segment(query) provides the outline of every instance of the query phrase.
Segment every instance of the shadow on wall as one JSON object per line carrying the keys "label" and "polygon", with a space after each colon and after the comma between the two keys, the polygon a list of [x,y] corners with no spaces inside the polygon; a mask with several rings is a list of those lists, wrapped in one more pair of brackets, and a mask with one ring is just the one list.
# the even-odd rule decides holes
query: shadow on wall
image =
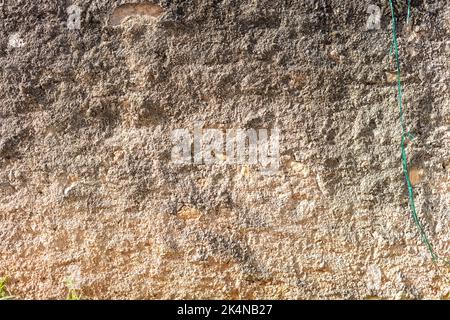
{"label": "shadow on wall", "polygon": [[120,25],[123,21],[129,17],[149,17],[155,19],[160,16],[163,12],[163,8],[158,5],[150,3],[129,3],[121,5],[114,10],[109,20],[108,24],[113,27]]}

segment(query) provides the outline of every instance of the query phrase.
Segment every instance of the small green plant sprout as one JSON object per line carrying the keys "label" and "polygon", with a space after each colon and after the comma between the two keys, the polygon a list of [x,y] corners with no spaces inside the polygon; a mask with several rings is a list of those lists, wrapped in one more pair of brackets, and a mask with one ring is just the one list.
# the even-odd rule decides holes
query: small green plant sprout
{"label": "small green plant sprout", "polygon": [[0,300],[10,300],[14,299],[14,297],[10,295],[6,287],[7,279],[8,281],[7,277],[0,277]]}
{"label": "small green plant sprout", "polygon": [[74,284],[73,279],[69,278],[65,281],[68,291],[67,300],[81,300],[81,295],[79,291],[80,290],[76,288]]}

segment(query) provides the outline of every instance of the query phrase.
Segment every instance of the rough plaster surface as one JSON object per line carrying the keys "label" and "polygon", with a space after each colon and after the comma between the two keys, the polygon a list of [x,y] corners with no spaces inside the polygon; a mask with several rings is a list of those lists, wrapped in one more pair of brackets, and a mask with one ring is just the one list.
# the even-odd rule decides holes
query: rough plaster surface
{"label": "rough plaster surface", "polygon": [[[10,276],[10,293],[23,298],[64,298],[64,279],[72,277],[86,298],[249,298],[326,299],[349,298],[440,298],[449,293],[448,268],[437,269],[421,242],[407,208],[407,195],[401,168],[399,147],[401,134],[396,99],[394,64],[388,57],[391,37],[385,1],[378,1],[382,9],[381,30],[365,31],[369,1],[236,1],[228,0],[160,1],[160,7],[129,7],[126,1],[73,1],[82,8],[81,30],[66,29],[68,1],[5,1],[0,12],[0,274]],[[408,146],[418,211],[438,254],[450,256],[450,156],[450,70],[450,12],[444,1],[415,1],[411,29],[401,24],[399,34],[408,128],[417,136]],[[212,128],[280,128],[281,170],[275,175],[263,175],[255,166],[205,165],[176,165],[171,162],[171,129],[193,127],[195,123]],[[24,41],[11,47],[12,33]]]}

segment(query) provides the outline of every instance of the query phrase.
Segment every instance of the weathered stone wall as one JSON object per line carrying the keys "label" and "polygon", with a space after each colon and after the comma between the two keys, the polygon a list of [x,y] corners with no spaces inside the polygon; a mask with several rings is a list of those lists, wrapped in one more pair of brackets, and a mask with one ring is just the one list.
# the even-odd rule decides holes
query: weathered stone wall
{"label": "weathered stone wall", "polygon": [[[361,1],[181,0],[155,2],[155,6],[120,6],[127,1],[2,0],[0,16],[0,274],[10,276],[10,293],[23,298],[64,298],[64,279],[71,277],[86,298],[290,298],[440,298],[449,293],[448,268],[435,268],[409,213],[399,149],[401,131],[397,106],[394,62],[389,57],[391,38],[386,0]],[[408,127],[417,137],[408,147],[418,211],[437,253],[444,257],[450,256],[450,152],[450,71],[450,11],[445,1],[413,1],[412,28],[406,28],[402,11],[399,38]],[[181,165],[171,162],[171,131],[178,128],[193,129],[195,124],[208,128],[280,128],[281,170],[269,176],[253,165]],[[381,30],[366,31],[369,3],[379,4],[382,10]],[[81,7],[81,30],[66,24],[70,4]]]}

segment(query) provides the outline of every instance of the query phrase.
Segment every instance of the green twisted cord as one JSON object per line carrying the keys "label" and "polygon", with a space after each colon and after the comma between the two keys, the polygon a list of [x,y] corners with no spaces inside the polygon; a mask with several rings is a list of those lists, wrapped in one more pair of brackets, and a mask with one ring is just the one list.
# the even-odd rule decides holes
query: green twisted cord
{"label": "green twisted cord", "polygon": [[[438,257],[434,251],[433,247],[416,212],[413,188],[409,176],[408,163],[405,142],[408,138],[412,140],[413,136],[406,129],[403,110],[403,94],[401,80],[400,65],[398,44],[397,35],[397,30],[395,14],[392,0],[389,0],[392,17],[393,49],[394,48],[396,60],[397,78],[397,97],[399,109],[402,132],[401,147],[401,151],[402,167],[408,190],[410,212],[420,234],[422,242],[425,244],[434,262],[438,261]],[[408,1],[408,23],[410,18],[410,0]]]}
{"label": "green twisted cord", "polygon": [[411,0],[408,0],[407,16],[407,23],[408,25],[410,21],[411,11]]}
{"label": "green twisted cord", "polygon": [[[411,23],[410,22],[411,12],[411,0],[408,0],[407,15],[407,24]],[[392,54],[393,48],[393,44],[392,42],[390,49],[389,56],[393,55]]]}

